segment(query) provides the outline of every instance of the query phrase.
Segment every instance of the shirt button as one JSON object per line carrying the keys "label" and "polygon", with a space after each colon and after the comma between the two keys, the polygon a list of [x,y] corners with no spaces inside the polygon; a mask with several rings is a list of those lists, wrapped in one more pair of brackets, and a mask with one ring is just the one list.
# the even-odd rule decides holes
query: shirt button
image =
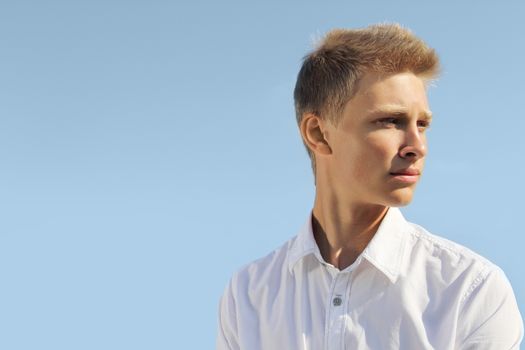
{"label": "shirt button", "polygon": [[333,305],[336,306],[340,306],[342,303],[342,299],[339,297],[335,297],[333,300]]}

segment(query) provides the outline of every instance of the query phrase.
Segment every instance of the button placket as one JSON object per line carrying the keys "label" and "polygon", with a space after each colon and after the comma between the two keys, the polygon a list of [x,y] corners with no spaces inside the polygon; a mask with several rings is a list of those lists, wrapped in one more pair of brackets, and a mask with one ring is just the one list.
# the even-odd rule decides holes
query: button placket
{"label": "button placket", "polygon": [[348,297],[347,291],[350,273],[340,273],[340,272],[335,275],[333,280],[330,298],[330,302],[328,306],[329,312],[327,339],[327,349],[333,350],[340,349],[343,343],[345,320],[346,305]]}

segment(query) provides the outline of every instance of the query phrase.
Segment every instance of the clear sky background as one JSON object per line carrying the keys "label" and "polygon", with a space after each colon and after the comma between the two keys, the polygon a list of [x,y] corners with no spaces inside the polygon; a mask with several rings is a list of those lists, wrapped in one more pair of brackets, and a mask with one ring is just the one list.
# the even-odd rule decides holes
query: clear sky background
{"label": "clear sky background", "polygon": [[432,232],[468,246],[502,267],[513,285],[521,311],[525,313],[524,230],[525,72],[525,1],[199,1],[2,1],[0,7],[0,349],[213,349],[215,340],[218,300],[231,274],[244,264],[271,251],[297,232],[312,208],[314,189],[310,166],[296,128],[291,92],[303,57],[312,47],[312,41],[333,27],[362,27],[376,22],[395,21],[407,26],[438,50],[443,64],[443,76],[428,93],[435,119],[429,134],[429,152],[426,171],[413,203],[402,211],[409,220],[419,223]]}

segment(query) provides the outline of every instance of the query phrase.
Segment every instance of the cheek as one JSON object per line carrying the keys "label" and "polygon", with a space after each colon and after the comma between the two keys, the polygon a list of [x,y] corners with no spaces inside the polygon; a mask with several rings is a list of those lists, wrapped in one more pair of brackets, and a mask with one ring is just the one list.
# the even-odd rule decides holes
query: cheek
{"label": "cheek", "polygon": [[357,155],[357,162],[362,165],[357,169],[359,177],[363,177],[366,179],[370,179],[374,174],[386,172],[390,169],[393,160],[397,154],[397,150],[394,144],[381,140],[381,141],[370,139],[362,144]]}

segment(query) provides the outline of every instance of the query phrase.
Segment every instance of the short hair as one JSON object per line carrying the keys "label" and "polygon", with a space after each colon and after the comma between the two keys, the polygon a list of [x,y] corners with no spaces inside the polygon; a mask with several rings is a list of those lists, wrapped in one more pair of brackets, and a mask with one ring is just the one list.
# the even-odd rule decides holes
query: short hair
{"label": "short hair", "polygon": [[[358,84],[365,72],[375,72],[393,74],[409,71],[426,80],[430,80],[436,77],[439,71],[439,59],[435,51],[408,30],[395,23],[374,25],[361,29],[336,29],[328,32],[313,51],[304,57],[302,66],[298,74],[294,92],[294,98],[297,122],[299,126],[305,113],[312,113],[323,119],[327,119],[337,125],[345,105],[354,96],[358,89]],[[315,157],[307,146],[306,148],[312,162],[312,167],[315,173]]]}

